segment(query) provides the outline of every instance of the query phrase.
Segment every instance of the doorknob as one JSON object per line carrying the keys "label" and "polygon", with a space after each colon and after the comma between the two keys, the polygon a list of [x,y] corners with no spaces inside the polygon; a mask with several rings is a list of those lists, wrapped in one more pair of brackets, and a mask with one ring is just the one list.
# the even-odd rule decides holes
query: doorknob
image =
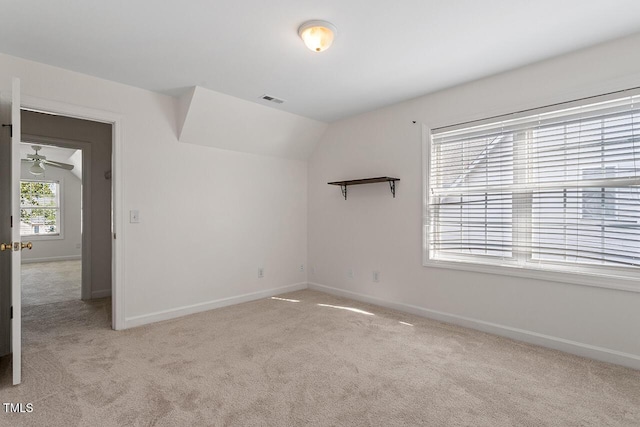
{"label": "doorknob", "polygon": [[29,250],[31,250],[33,246],[32,242],[28,242],[26,243],[21,243],[21,248],[22,250],[26,248]]}
{"label": "doorknob", "polygon": [[0,246],[0,251],[4,251],[7,250],[11,251],[12,249],[12,243],[4,244],[6,243],[1,243]]}

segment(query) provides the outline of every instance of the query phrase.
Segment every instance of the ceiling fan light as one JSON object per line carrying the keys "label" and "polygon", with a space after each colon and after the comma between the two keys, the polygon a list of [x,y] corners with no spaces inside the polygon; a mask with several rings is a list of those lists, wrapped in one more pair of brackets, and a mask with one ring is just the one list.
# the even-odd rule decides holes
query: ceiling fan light
{"label": "ceiling fan light", "polygon": [[29,172],[34,175],[37,176],[42,175],[45,171],[44,167],[42,166],[40,162],[34,162],[32,166],[29,168]]}
{"label": "ceiling fan light", "polygon": [[330,47],[337,33],[336,27],[332,24],[326,21],[316,20],[308,21],[304,23],[299,27],[298,32],[299,35],[309,49],[315,52],[322,52]]}

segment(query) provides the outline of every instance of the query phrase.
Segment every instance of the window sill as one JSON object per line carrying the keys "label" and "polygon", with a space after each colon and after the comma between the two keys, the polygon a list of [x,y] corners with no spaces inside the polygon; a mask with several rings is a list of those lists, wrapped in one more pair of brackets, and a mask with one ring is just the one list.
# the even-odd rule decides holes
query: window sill
{"label": "window sill", "polygon": [[20,240],[37,241],[58,240],[64,240],[64,235],[62,234],[53,234],[49,235],[22,235]]}
{"label": "window sill", "polygon": [[536,279],[540,280],[563,283],[617,290],[640,293],[640,278],[630,276],[611,274],[597,274],[586,272],[573,272],[546,270],[542,270],[518,266],[503,265],[481,264],[466,261],[450,260],[427,260],[422,262],[424,267],[429,267],[450,269],[502,275]]}

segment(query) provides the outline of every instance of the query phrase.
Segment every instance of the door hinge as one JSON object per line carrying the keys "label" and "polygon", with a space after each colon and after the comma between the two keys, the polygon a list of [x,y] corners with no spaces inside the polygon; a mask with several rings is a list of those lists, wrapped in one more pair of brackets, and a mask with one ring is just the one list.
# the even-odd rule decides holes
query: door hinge
{"label": "door hinge", "polygon": [[2,124],[2,127],[9,127],[10,133],[10,137],[14,136],[13,135],[12,129],[13,130],[12,124]]}

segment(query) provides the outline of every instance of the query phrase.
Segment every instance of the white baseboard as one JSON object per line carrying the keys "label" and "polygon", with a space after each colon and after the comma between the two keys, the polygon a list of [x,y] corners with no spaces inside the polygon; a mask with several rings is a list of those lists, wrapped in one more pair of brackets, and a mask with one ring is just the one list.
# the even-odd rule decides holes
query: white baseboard
{"label": "white baseboard", "polygon": [[60,256],[54,257],[34,258],[28,259],[24,257],[21,258],[21,263],[32,263],[47,262],[62,261],[77,260],[81,260],[81,256],[79,255],[73,255],[71,256]]}
{"label": "white baseboard", "polygon": [[372,304],[444,322],[454,324],[532,344],[554,349],[584,357],[628,367],[640,370],[640,356],[578,342],[525,330],[457,315],[406,304],[387,301],[377,298],[315,283],[309,283],[308,288],[315,290]]}
{"label": "white baseboard", "polygon": [[105,289],[107,290],[102,290],[92,291],[91,294],[91,299],[94,299],[103,298],[111,296],[112,292],[111,289]]}
{"label": "white baseboard", "polygon": [[128,317],[125,320],[125,329],[131,328],[160,321],[171,319],[214,309],[269,297],[298,290],[307,289],[307,283],[298,283],[296,284],[265,290],[247,294],[210,301],[161,311],[143,315]]}

